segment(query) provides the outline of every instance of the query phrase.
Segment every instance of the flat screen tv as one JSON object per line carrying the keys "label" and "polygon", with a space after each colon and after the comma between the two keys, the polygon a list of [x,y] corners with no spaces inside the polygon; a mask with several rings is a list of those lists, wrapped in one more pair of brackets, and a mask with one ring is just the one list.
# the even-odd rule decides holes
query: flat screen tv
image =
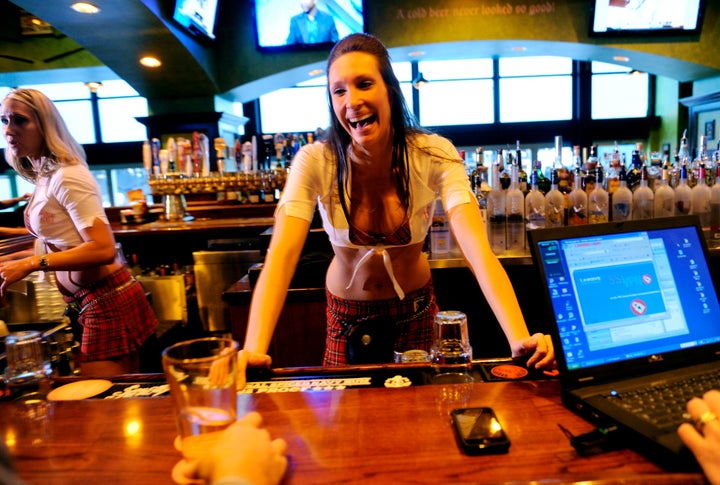
{"label": "flat screen tv", "polygon": [[638,37],[691,36],[700,34],[704,0],[591,0],[591,16],[590,35],[596,37]]}
{"label": "flat screen tv", "polygon": [[176,0],[173,16],[174,20],[181,25],[192,34],[201,38],[215,39],[214,30],[216,19],[218,0]]}
{"label": "flat screen tv", "polygon": [[[261,50],[277,51],[282,50],[328,49],[339,39],[353,33],[364,32],[365,22],[363,11],[363,0],[254,0],[253,14],[255,18],[256,36],[257,47]],[[305,11],[314,4],[314,8],[309,15]]]}

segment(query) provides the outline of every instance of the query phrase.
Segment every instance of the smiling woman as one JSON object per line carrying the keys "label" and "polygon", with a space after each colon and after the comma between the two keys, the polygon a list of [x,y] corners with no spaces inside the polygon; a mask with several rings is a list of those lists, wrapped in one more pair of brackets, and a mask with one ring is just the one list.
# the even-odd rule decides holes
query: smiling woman
{"label": "smiling woman", "polygon": [[515,356],[529,355],[528,366],[553,367],[555,358],[549,338],[541,334],[530,336],[506,273],[490,249],[462,161],[456,148],[446,139],[421,129],[407,109],[397,77],[393,72],[388,51],[378,39],[366,34],[352,34],[337,42],[327,61],[328,82],[327,95],[331,105],[331,125],[326,139],[304,146],[297,154],[276,213],[276,221],[265,262],[253,295],[245,345],[253,364],[269,364],[266,353],[317,204],[335,255],[326,276],[327,334],[324,365],[389,362],[407,350],[430,350],[434,315],[438,311],[427,259],[422,251],[436,203],[442,203],[448,212],[451,227],[506,335]]}

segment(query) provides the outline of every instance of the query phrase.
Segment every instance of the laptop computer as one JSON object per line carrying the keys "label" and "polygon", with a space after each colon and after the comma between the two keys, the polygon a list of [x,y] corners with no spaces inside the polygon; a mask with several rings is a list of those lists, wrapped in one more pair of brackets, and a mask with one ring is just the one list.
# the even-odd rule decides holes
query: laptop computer
{"label": "laptop computer", "polygon": [[720,306],[717,288],[712,278],[707,245],[697,216],[679,216],[668,218],[530,230],[528,236],[534,263],[538,268],[553,318],[549,331],[553,339],[562,388],[562,400],[565,406],[596,424],[606,426],[616,425],[624,442],[667,469],[697,469],[697,463],[678,437],[676,430],[683,417],[686,396],[680,396],[681,403],[669,419],[656,417],[655,405],[672,402],[670,391],[655,403],[635,403],[637,388],[648,387],[657,389],[671,381],[682,378],[705,379],[715,374],[716,381],[702,384],[706,390],[717,385],[717,375],[720,371]]}

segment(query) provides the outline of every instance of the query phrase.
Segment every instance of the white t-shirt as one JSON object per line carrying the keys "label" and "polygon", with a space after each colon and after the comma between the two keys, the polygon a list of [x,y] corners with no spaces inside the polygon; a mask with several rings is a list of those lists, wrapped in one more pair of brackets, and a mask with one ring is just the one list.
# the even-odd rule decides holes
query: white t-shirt
{"label": "white t-shirt", "polygon": [[97,218],[107,224],[108,220],[102,204],[101,192],[98,183],[86,165],[80,163],[61,167],[49,177],[42,177],[37,182],[35,190],[25,210],[25,226],[47,246],[51,245],[61,250],[76,247],[84,242],[79,230],[91,227]]}

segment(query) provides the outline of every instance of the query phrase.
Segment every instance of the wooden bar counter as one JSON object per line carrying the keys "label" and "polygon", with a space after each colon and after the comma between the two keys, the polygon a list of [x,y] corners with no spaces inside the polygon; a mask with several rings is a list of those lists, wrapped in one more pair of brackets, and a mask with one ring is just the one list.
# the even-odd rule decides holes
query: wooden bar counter
{"label": "wooden bar counter", "polygon": [[[382,376],[373,366],[357,369],[323,369],[307,370],[273,388],[272,380],[253,384],[238,394],[239,411],[259,410],[271,435],[287,440],[290,463],[284,484],[357,483],[539,483],[634,484],[705,483],[702,474],[689,472],[669,473],[632,450],[619,450],[583,458],[573,449],[558,424],[577,434],[592,430],[592,425],[564,408],[560,401],[559,382],[553,378],[494,382],[477,379],[473,384],[424,384],[393,388],[384,387],[385,376],[400,376],[391,380],[402,383],[411,366],[382,366]],[[166,396],[48,402],[44,409],[44,418],[30,415],[38,410],[21,402],[0,402],[0,429],[22,478],[32,485],[93,483],[151,485],[172,483],[170,472],[180,455],[173,447],[175,432],[170,399]],[[456,443],[448,413],[452,408],[472,406],[493,406],[512,443],[508,454],[470,457],[463,454]]]}

